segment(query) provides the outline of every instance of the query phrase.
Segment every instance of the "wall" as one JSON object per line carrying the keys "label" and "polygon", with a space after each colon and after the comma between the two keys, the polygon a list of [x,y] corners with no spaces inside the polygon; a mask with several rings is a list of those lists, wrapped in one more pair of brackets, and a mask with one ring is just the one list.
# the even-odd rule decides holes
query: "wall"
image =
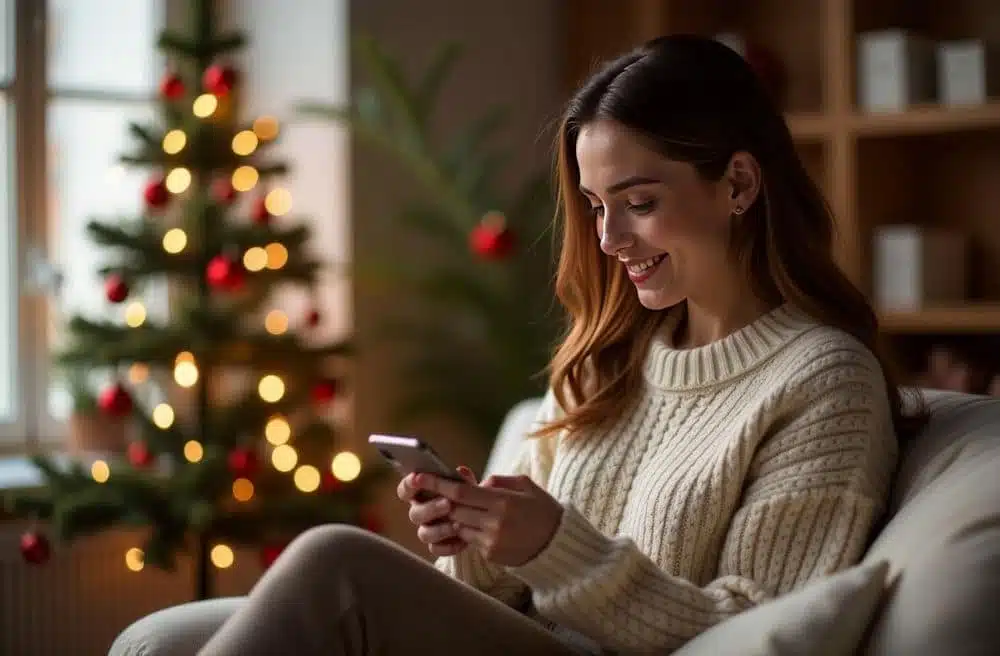
{"label": "wall", "polygon": [[[396,55],[403,55],[409,72],[420,71],[442,42],[456,40],[465,44],[465,55],[454,70],[450,84],[444,89],[437,121],[440,128],[474,119],[498,103],[512,107],[504,144],[515,156],[510,165],[512,174],[549,166],[550,135],[545,129],[557,115],[563,98],[562,46],[559,40],[561,0],[512,0],[502,3],[455,0],[427,0],[417,3],[404,0],[359,0],[351,4],[351,26],[353,31],[369,33]],[[411,257],[413,245],[404,243],[376,218],[386,216],[414,191],[403,175],[377,155],[357,146],[353,155],[353,248],[356,261],[363,265],[368,254],[393,249]],[[361,351],[357,369],[355,414],[358,435],[383,430],[389,421],[388,408],[395,391],[407,383],[392,377],[392,349],[372,342],[371,335],[381,313],[399,299],[390,293],[376,295],[355,290],[354,302],[355,329]],[[420,433],[450,461],[480,466],[486,454],[476,445],[470,443],[457,428],[442,423],[423,427]],[[392,499],[388,490],[384,502],[389,537],[424,554],[405,518],[405,507]],[[356,75],[352,83],[355,87],[365,81]]]}

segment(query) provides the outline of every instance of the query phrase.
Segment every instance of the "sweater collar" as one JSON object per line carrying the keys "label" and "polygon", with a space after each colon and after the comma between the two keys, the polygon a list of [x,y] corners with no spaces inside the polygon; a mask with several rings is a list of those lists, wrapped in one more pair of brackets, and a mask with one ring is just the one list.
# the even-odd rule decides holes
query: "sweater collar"
{"label": "sweater collar", "polygon": [[690,349],[677,349],[672,346],[672,337],[685,311],[683,305],[672,309],[651,344],[644,366],[644,376],[649,383],[661,389],[676,390],[695,388],[719,383],[740,375],[770,357],[797,336],[816,325],[812,319],[786,303],[760,317],[753,322],[719,340],[703,346]]}

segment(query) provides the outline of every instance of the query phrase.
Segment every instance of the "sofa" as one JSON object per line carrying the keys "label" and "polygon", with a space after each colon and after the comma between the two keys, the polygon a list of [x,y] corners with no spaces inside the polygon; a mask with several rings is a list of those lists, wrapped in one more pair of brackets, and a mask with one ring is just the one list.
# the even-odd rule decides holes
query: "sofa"
{"label": "sofa", "polygon": [[[887,519],[874,538],[863,561],[888,561],[887,583],[860,645],[859,654],[905,656],[981,656],[1000,654],[1000,400],[949,392],[925,391],[931,414],[930,423],[911,444],[904,445]],[[112,656],[192,656],[241,601],[237,598],[225,598],[180,605],[143,617],[121,632],[109,651]],[[502,470],[531,422],[540,400],[532,399],[516,405],[506,417],[486,467],[486,472]]]}

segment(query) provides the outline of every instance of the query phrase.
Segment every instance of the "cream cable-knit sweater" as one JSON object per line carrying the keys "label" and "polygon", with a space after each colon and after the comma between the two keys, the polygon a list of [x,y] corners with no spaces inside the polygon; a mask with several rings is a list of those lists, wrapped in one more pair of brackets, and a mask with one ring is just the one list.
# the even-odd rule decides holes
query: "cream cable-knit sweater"
{"label": "cream cable-knit sweater", "polygon": [[[855,339],[784,306],[717,342],[685,351],[669,346],[677,317],[669,319],[652,345],[644,369],[646,385],[635,409],[602,428],[577,435],[526,440],[514,472],[528,475],[564,505],[563,517],[551,542],[537,557],[520,567],[506,568],[489,563],[473,549],[437,561],[438,568],[511,605],[530,589],[535,609],[547,619],[591,637],[604,647],[629,652],[672,650],[715,624],[758,603],[857,562],[887,499],[897,451],[881,369],[873,355]],[[556,403],[551,391],[546,397],[537,421],[555,417]]]}

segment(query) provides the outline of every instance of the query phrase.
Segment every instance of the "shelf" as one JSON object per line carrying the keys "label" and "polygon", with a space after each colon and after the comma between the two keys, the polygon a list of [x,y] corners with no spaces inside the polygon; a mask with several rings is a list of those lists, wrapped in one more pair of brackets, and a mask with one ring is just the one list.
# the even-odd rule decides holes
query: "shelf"
{"label": "shelf", "polygon": [[1000,333],[1000,303],[972,303],[968,305],[948,307],[927,308],[914,311],[890,312],[880,312],[880,325],[885,332],[899,334],[932,334],[936,333],[947,334],[972,333]]}
{"label": "shelf", "polygon": [[802,142],[821,142],[828,138],[833,132],[832,123],[829,116],[819,113],[796,112],[785,114],[785,121],[794,140]]}
{"label": "shelf", "polygon": [[984,105],[965,107],[948,107],[935,105],[914,107],[901,112],[879,112],[854,114],[849,120],[849,128],[856,136],[896,136],[934,134],[950,132],[968,132],[992,128],[1000,128],[1000,101],[992,101]]}

